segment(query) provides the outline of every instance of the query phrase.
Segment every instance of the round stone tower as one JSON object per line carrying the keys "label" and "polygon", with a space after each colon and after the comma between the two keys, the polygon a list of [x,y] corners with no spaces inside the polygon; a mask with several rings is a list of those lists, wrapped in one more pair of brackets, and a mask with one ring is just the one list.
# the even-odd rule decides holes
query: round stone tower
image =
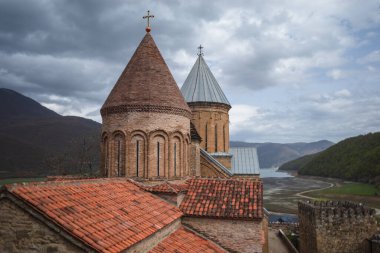
{"label": "round stone tower", "polygon": [[191,111],[184,99],[172,75],[148,30],[147,33],[141,42],[113,88],[101,109],[102,120],[101,167],[101,173],[108,177],[133,177],[147,179],[172,179],[183,178],[189,175],[189,162],[190,128]]}
{"label": "round stone tower", "polygon": [[192,121],[202,139],[201,148],[208,152],[226,167],[231,169],[231,159],[232,155],[228,153],[229,151],[229,115],[228,113],[231,108],[231,106],[218,83],[203,58],[203,54],[200,52],[196,61],[193,67],[183,85],[181,91],[187,103],[192,111]]}

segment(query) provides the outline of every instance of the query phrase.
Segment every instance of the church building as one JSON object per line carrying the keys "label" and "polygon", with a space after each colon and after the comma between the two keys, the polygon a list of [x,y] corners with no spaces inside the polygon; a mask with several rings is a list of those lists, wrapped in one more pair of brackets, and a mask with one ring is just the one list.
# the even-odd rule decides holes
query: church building
{"label": "church building", "polygon": [[268,252],[268,226],[263,207],[263,185],[259,177],[257,154],[254,148],[230,148],[229,133],[229,112],[231,105],[205,62],[201,51],[181,90],[176,83],[150,32],[149,18],[154,17],[147,12],[148,24],[145,35],[102,106],[101,160],[100,177],[91,179],[68,177],[59,177],[47,182],[23,183],[3,186],[0,190],[0,252],[102,252],[106,253],[133,252]]}

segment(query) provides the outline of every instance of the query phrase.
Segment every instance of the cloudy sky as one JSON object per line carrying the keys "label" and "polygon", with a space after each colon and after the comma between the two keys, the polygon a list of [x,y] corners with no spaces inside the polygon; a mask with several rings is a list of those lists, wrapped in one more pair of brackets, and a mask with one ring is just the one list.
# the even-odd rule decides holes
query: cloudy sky
{"label": "cloudy sky", "polygon": [[380,1],[328,0],[257,1],[247,0],[222,1],[182,0],[161,1],[47,0],[0,0],[0,87],[10,88],[29,96],[53,110],[64,115],[77,115],[100,121],[99,109],[145,33],[145,21],[141,18],[149,8],[156,17],[152,22],[152,34],[179,86],[183,83],[196,59],[197,45],[203,44],[206,60],[232,105],[231,114],[231,139],[255,142],[279,142],[312,141],[323,139],[338,141],[348,137],[380,130]]}

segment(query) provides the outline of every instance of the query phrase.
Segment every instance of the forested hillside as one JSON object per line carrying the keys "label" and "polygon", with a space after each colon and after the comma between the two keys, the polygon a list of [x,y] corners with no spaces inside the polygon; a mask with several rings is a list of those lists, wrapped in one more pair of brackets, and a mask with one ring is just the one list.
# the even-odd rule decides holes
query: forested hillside
{"label": "forested hillside", "polygon": [[301,168],[308,163],[314,158],[320,154],[318,153],[314,153],[316,154],[306,155],[301,157],[283,164],[279,168],[279,170],[300,171],[298,170]]}
{"label": "forested hillside", "polygon": [[282,170],[298,170],[299,175],[312,175],[326,177],[333,177],[356,181],[369,182],[380,182],[380,132],[377,132],[350,138],[344,140],[317,154],[300,158],[284,164],[279,168]]}
{"label": "forested hillside", "polygon": [[68,116],[62,116],[52,111],[33,100],[14,91],[8,89],[0,88],[0,178],[19,177],[35,177],[58,174],[92,173],[98,171],[99,161],[100,124],[94,121],[78,117]]}

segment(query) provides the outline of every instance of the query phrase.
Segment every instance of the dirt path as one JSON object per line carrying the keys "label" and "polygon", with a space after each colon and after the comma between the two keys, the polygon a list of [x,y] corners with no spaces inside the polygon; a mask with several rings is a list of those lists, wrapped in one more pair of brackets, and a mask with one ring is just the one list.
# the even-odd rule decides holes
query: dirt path
{"label": "dirt path", "polygon": [[309,193],[311,192],[323,190],[331,188],[335,186],[335,184],[333,183],[327,183],[330,184],[329,186],[322,188],[309,190],[300,192],[295,194],[296,196],[300,197],[314,200],[315,198],[304,195],[305,193]]}

